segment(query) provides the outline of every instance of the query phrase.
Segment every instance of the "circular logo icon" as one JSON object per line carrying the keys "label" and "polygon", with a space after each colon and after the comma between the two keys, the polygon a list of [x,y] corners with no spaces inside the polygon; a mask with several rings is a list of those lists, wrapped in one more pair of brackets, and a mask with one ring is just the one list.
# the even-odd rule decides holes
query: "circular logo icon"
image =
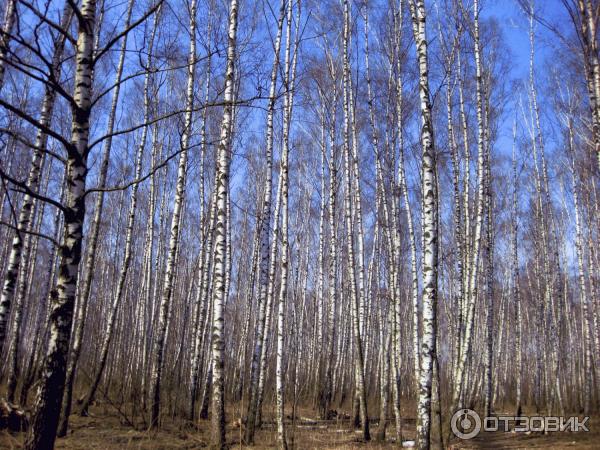
{"label": "circular logo icon", "polygon": [[454,435],[461,439],[466,440],[471,439],[477,436],[481,429],[481,420],[478,414],[474,411],[470,409],[460,409],[454,413],[451,419],[451,428]]}

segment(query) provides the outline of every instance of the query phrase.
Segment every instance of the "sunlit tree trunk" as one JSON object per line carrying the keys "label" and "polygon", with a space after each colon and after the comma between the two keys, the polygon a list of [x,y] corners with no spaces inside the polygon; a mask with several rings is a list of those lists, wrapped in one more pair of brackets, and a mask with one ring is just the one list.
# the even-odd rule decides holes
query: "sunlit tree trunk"
{"label": "sunlit tree trunk", "polygon": [[191,364],[190,394],[188,411],[187,412],[189,420],[193,420],[195,415],[195,404],[198,391],[198,384],[200,373],[200,364],[202,355],[204,339],[204,331],[202,327],[207,317],[207,309],[209,302],[211,261],[213,256],[213,251],[214,231],[216,215],[216,191],[213,191],[209,205],[210,209],[209,217],[203,251],[201,253],[200,258],[202,258],[200,278],[197,295],[196,306],[198,310],[197,317],[197,327]]}
{"label": "sunlit tree trunk", "polygon": [[[208,303],[209,281],[214,234],[214,224],[216,212],[216,206],[215,191],[210,196],[208,222],[205,222],[204,211],[205,196],[204,191],[204,178],[207,125],[207,114],[208,108],[204,108],[202,112],[202,124],[201,128],[199,189],[200,207],[200,223],[205,225],[201,229],[202,248],[198,264],[198,284],[195,302],[195,314],[192,334],[193,350],[191,360],[189,401],[187,413],[188,420],[194,421],[200,371],[200,361],[202,356],[204,337],[202,327],[205,321]],[[205,84],[205,102],[208,103],[211,85],[211,67],[212,59],[209,53],[207,64],[207,70]],[[209,13],[207,32],[209,43],[212,36],[211,10]]]}
{"label": "sunlit tree trunk", "polygon": [[[141,361],[139,361],[140,379],[141,410],[146,411],[147,387],[148,348],[150,347],[150,328],[147,317],[152,310],[151,303],[153,296],[153,291],[152,287],[157,285],[157,280],[153,279],[153,262],[155,227],[155,220],[157,189],[157,180],[154,174],[150,177],[149,210],[148,221],[145,238],[144,261],[144,286],[140,303],[139,316],[139,334],[142,341],[140,347]],[[154,126],[152,141],[152,155],[151,160],[154,167],[158,156],[158,126]],[[155,18],[153,31],[156,31],[157,18]]]}
{"label": "sunlit tree trunk", "polygon": [[[317,289],[316,312],[317,316],[316,323],[316,337],[312,353],[316,366],[315,370],[316,380],[315,392],[318,409],[322,406],[320,395],[324,381],[321,371],[326,359],[324,354],[318,352],[323,348],[324,344],[323,335],[325,321],[325,291],[324,287],[325,271],[325,219],[327,206],[326,187],[326,155],[327,151],[325,118],[326,112],[325,105],[321,103],[320,118],[321,137],[320,141],[321,161],[320,194],[319,233],[318,264]],[[318,412],[323,417],[322,410]]]}
{"label": "sunlit tree trunk", "polygon": [[[259,262],[258,313],[254,347],[251,365],[250,378],[250,392],[244,440],[249,444],[253,442],[258,412],[259,381],[261,374],[261,358],[263,350],[263,335],[268,324],[266,320],[267,312],[267,300],[269,281],[269,268],[272,263],[270,257],[273,253],[270,247],[269,242],[271,223],[272,173],[273,157],[273,121],[275,110],[277,81],[279,66],[279,57],[283,24],[285,13],[285,1],[281,0],[279,12],[277,34],[274,46],[274,57],[270,80],[269,101],[267,115],[267,134],[265,166],[266,172],[261,213],[259,223],[259,239],[260,243]],[[273,247],[277,245],[274,240]]]}
{"label": "sunlit tree trunk", "polygon": [[[83,292],[80,292],[77,309],[73,343],[67,368],[65,388],[62,401],[61,417],[57,434],[60,438],[66,435],[71,406],[72,393],[76,369],[79,358],[82,342],[85,321],[87,313],[87,303],[90,294],[92,277],[94,269],[93,262],[96,256],[88,253],[85,270],[87,270],[84,280]],[[115,78],[115,87],[107,127],[108,135],[113,132],[116,113],[120,92],[120,83],[122,76],[127,46],[127,33],[121,43],[120,55]],[[96,252],[102,206],[103,193],[99,191],[97,200],[91,239],[93,239],[89,252]],[[105,143],[103,154],[103,163],[101,167],[100,182],[102,188],[106,181],[110,151],[112,144],[112,140],[110,136]],[[129,27],[134,1],[130,0],[128,5],[124,27],[125,31]],[[80,411],[86,411],[90,402],[85,401]],[[140,176],[141,166],[140,171],[136,171],[136,179]],[[133,190],[137,190],[136,184]]]}
{"label": "sunlit tree trunk", "polygon": [[[325,354],[325,377],[320,396],[320,417],[326,419],[329,411],[334,392],[334,355],[337,327],[335,321],[337,290],[336,285],[338,266],[338,256],[336,222],[337,172],[337,155],[335,138],[336,130],[335,111],[338,99],[334,73],[335,67],[329,59],[328,64],[332,77],[333,87],[331,106],[329,113],[329,131],[328,129],[330,151],[328,168],[329,172],[328,197],[329,247],[328,299],[327,304],[327,332]],[[326,109],[326,99],[321,92],[320,99]]]}
{"label": "sunlit tree trunk", "polygon": [[226,448],[225,431],[224,383],[224,326],[225,286],[226,269],[224,262],[227,244],[227,198],[229,194],[229,169],[231,157],[231,135],[234,124],[232,120],[234,105],[234,66],[236,55],[236,39],[238,19],[238,5],[237,0],[231,0],[228,25],[228,39],[227,60],[225,76],[224,109],[217,155],[217,170],[215,184],[217,195],[217,217],[215,234],[214,301],[212,343],[212,371],[213,381],[211,429],[213,447],[222,449]]}
{"label": "sunlit tree trunk", "polygon": [[357,282],[353,230],[352,179],[355,174],[350,145],[350,131],[351,119],[350,108],[352,108],[350,90],[349,42],[350,38],[350,15],[348,1],[344,0],[344,37],[343,41],[344,53],[343,69],[344,91],[343,109],[344,113],[344,156],[346,176],[344,205],[347,237],[349,281],[353,315],[352,319],[353,323],[354,349],[355,355],[356,391],[355,396],[359,404],[362,437],[366,441],[370,440],[364,370],[363,346],[361,338],[361,308],[360,301],[362,294],[358,289]]}
{"label": "sunlit tree trunk", "polygon": [[431,408],[433,365],[436,352],[436,343],[437,325],[436,320],[437,298],[437,254],[438,250],[437,219],[436,163],[432,119],[432,112],[429,88],[426,25],[426,14],[424,0],[410,0],[410,7],[415,37],[419,70],[419,91],[421,118],[421,130],[420,137],[422,149],[422,198],[423,260],[422,264],[423,276],[421,358],[417,414],[417,445],[422,449],[430,448]]}
{"label": "sunlit tree trunk", "polygon": [[477,196],[475,233],[473,239],[473,248],[466,253],[470,256],[467,288],[465,292],[466,308],[464,333],[462,339],[460,356],[457,366],[457,372],[454,384],[453,395],[453,406],[461,407],[464,395],[465,377],[465,372],[468,360],[470,361],[474,324],[475,302],[478,295],[478,277],[480,265],[480,253],[484,222],[485,190],[485,165],[486,157],[485,153],[484,92],[483,72],[481,60],[481,52],[479,36],[479,0],[474,0],[473,8],[474,20],[474,50],[476,77],[477,131],[477,145],[478,151],[477,174],[478,189]]}
{"label": "sunlit tree trunk", "polygon": [[28,450],[53,449],[64,388],[66,365],[68,353],[83,235],[83,229],[85,214],[85,184],[88,170],[87,165],[92,86],[93,56],[96,4],[95,0],[83,0],[77,15],[79,21],[76,53],[75,90],[73,97],[71,143],[67,148],[66,180],[67,184],[66,197],[63,211],[65,220],[63,242],[61,246],[61,258],[56,293],[52,298],[52,304],[50,324],[50,335],[41,380],[39,385],[32,424],[25,445]]}
{"label": "sunlit tree trunk", "polygon": [[[403,208],[405,213],[407,226],[410,249],[411,285],[412,317],[412,341],[414,357],[414,368],[413,370],[415,383],[418,384],[420,372],[421,343],[420,339],[421,327],[421,323],[419,307],[419,282],[417,253],[416,236],[414,228],[413,215],[408,192],[408,186],[406,178],[405,163],[402,113],[403,109],[403,86],[399,56],[397,62],[398,79],[396,81],[396,97],[397,121],[399,150],[397,184],[401,192]],[[396,241],[396,251],[399,252],[400,240]],[[401,29],[400,24],[398,24],[399,31]],[[400,17],[397,21],[401,21]]]}
{"label": "sunlit tree trunk", "polygon": [[[1,355],[5,341],[11,306],[19,273],[23,259],[23,248],[24,238],[32,218],[34,199],[30,194],[25,193],[17,221],[17,231],[12,241],[6,274],[3,281],[2,291],[0,295],[0,353]],[[47,147],[48,135],[41,129],[37,131],[27,183],[27,188],[36,193],[40,182],[42,165],[45,158],[45,151]],[[44,127],[49,127],[51,124],[56,96],[56,91],[49,82],[45,87],[41,107],[39,122]],[[56,79],[60,79],[62,68],[62,58],[66,39],[64,35],[60,34],[55,43],[52,60],[52,70]],[[61,21],[61,28],[68,29],[74,12],[68,5],[64,9]],[[15,8],[15,2],[11,1],[7,6],[7,14],[10,7]],[[0,62],[3,63],[3,58],[0,54]]]}
{"label": "sunlit tree trunk", "polygon": [[[34,232],[32,223],[23,232],[23,247],[22,254],[25,264],[18,279],[16,300],[12,319],[11,330],[12,340],[9,348],[8,355],[7,395],[6,393],[7,401],[14,403],[19,373],[19,348],[21,344],[21,332],[23,317],[23,312],[29,268],[30,269],[29,265],[34,265],[35,261],[35,257],[31,258],[32,236],[29,232]],[[39,214],[39,200],[34,200],[31,210],[32,218]]]}
{"label": "sunlit tree trunk", "polygon": [[471,198],[470,190],[471,182],[471,151],[468,136],[468,125],[465,105],[464,86],[465,83],[462,75],[461,52],[459,45],[457,55],[457,70],[459,102],[459,111],[462,135],[464,155],[463,193],[462,198],[462,212],[464,219],[461,236],[461,241],[459,245],[463,249],[460,256],[462,261],[461,292],[459,300],[459,313],[457,329],[457,338],[456,359],[453,372],[453,379],[457,382],[461,356],[464,350],[463,345],[466,325],[468,301],[468,285],[470,277],[471,263],[471,210],[470,206]]}
{"label": "sunlit tree trunk", "polygon": [[[109,352],[109,348],[112,338],[117,311],[124,295],[124,288],[132,257],[133,236],[137,204],[139,183],[135,182],[131,188],[129,210],[125,234],[125,246],[123,252],[123,261],[117,282],[116,290],[109,311],[100,351],[100,356],[97,368],[92,378],[92,383],[82,405],[82,410],[85,410],[93,400],[101,379]],[[144,127],[142,134],[141,140],[138,146],[135,165],[134,176],[135,180],[139,179],[141,175],[144,151],[146,143],[148,127]],[[147,123],[148,117],[148,99],[146,95],[145,102],[145,120]]]}
{"label": "sunlit tree trunk", "polygon": [[586,287],[584,261],[584,247],[580,213],[579,197],[575,167],[574,152],[574,135],[572,119],[568,118],[568,143],[571,162],[570,166],[571,172],[574,206],[576,241],[576,251],[578,267],[579,298],[582,318],[583,348],[583,357],[584,363],[583,374],[584,378],[583,391],[583,406],[584,414],[589,414],[591,405],[593,376],[592,369],[592,347],[591,336],[594,330],[590,326],[590,305]]}
{"label": "sunlit tree trunk", "polygon": [[594,4],[592,0],[576,0],[580,23],[580,35],[583,53],[588,95],[592,116],[592,128],[593,146],[597,159],[598,167],[600,170],[600,68],[598,42],[598,38],[596,34],[596,29],[598,18],[598,7]]}
{"label": "sunlit tree trunk", "polygon": [[17,0],[8,0],[5,6],[3,22],[0,31],[0,93],[4,84],[4,78],[6,67],[6,58],[9,51],[11,36],[15,22],[17,18]]}
{"label": "sunlit tree trunk", "polygon": [[151,417],[150,425],[155,428],[159,425],[160,399],[160,389],[163,365],[164,347],[168,321],[170,314],[170,305],[174,287],[174,281],[180,233],[180,217],[182,213],[185,194],[186,177],[189,141],[192,130],[192,123],[194,92],[194,83],[196,52],[196,0],[191,0],[190,7],[190,42],[187,71],[188,71],[186,98],[186,110],[183,136],[181,142],[182,149],[179,160],[176,187],[176,191],[172,216],[168,253],[165,271],[165,277],[158,321],[158,327],[156,331],[154,346],[152,353],[152,371],[150,387]]}
{"label": "sunlit tree trunk", "polygon": [[486,339],[484,381],[485,390],[484,395],[484,410],[487,417],[492,415],[493,405],[492,401],[493,375],[494,325],[495,321],[494,298],[494,212],[493,198],[491,187],[492,183],[490,169],[491,162],[488,147],[486,170],[486,218],[487,222],[486,233],[486,265],[487,270],[486,275],[486,318],[485,333]]}
{"label": "sunlit tree trunk", "polygon": [[516,399],[515,403],[516,409],[516,416],[520,416],[522,408],[521,402],[522,400],[522,322],[521,301],[519,289],[519,272],[518,249],[518,199],[517,197],[518,187],[516,149],[516,120],[513,126],[512,172],[512,179],[513,185],[511,209],[511,258],[512,270],[511,279],[513,301],[515,304],[515,318],[516,322],[515,339],[515,346],[516,358],[515,362],[516,370]]}
{"label": "sunlit tree trunk", "polygon": [[[293,61],[291,61],[292,19],[292,3],[290,0],[287,5],[287,19],[285,61],[285,80],[286,94],[284,100],[283,135],[283,141],[280,166],[281,211],[282,215],[281,232],[281,265],[280,288],[278,306],[276,358],[276,408],[277,430],[277,445],[280,450],[287,450],[287,445],[284,421],[285,416],[284,409],[284,392],[285,388],[284,373],[284,334],[287,292],[288,288],[289,258],[288,206],[289,198],[289,144],[293,105],[293,97],[298,49],[297,41],[295,46]],[[298,31],[296,27],[296,39],[298,39]],[[298,17],[296,23],[298,28],[299,22]],[[300,6],[298,2],[298,16]]]}

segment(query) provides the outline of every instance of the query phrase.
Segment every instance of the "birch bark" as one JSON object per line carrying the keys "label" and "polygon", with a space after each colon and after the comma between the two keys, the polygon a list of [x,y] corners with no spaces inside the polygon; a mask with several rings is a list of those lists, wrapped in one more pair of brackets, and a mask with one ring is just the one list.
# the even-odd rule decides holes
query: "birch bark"
{"label": "birch bark", "polygon": [[[260,247],[258,314],[254,348],[251,365],[250,382],[250,394],[244,439],[248,443],[253,443],[254,433],[258,411],[259,381],[261,374],[261,357],[263,350],[263,337],[266,325],[268,288],[269,282],[269,268],[272,263],[270,257],[272,253],[269,243],[269,237],[271,225],[272,170],[273,160],[273,121],[275,110],[277,81],[279,66],[279,58],[283,23],[286,9],[284,0],[282,0],[280,6],[277,27],[277,33],[274,46],[274,59],[271,74],[267,117],[266,144],[266,175],[264,187],[262,207],[259,224],[260,232],[259,231]],[[274,248],[277,242],[273,241]]]}
{"label": "birch bark", "polygon": [[96,0],[83,0],[77,15],[79,21],[76,53],[75,90],[73,97],[72,112],[71,143],[67,148],[66,180],[67,184],[66,197],[63,211],[65,222],[60,265],[56,293],[53,297],[50,318],[50,337],[35,405],[35,412],[30,430],[24,447],[28,450],[51,450],[54,445],[64,387],[66,364],[68,355],[79,265],[81,258],[81,251],[85,213],[85,185],[88,168],[87,163],[91,105],[94,37],[96,5]]}
{"label": "birch bark", "polygon": [[158,323],[152,355],[152,372],[150,386],[151,418],[150,426],[155,428],[159,425],[160,399],[160,389],[163,366],[164,348],[165,340],[170,313],[171,298],[173,294],[176,265],[180,233],[180,217],[182,213],[185,194],[189,139],[192,131],[192,118],[194,94],[194,81],[196,57],[196,0],[191,0],[190,7],[190,44],[187,69],[188,73],[186,97],[186,111],[183,135],[181,141],[182,151],[179,159],[174,204],[171,223],[170,236],[163,289],[159,312]]}
{"label": "birch bark", "polygon": [[568,118],[568,144],[571,161],[570,165],[574,203],[575,224],[576,234],[576,252],[578,268],[579,299],[581,308],[582,322],[584,371],[583,398],[583,406],[584,414],[588,414],[590,410],[593,390],[592,355],[592,346],[591,337],[593,333],[593,329],[590,325],[590,306],[587,291],[585,277],[584,258],[583,237],[581,224],[578,185],[577,187],[574,157],[574,135],[572,119]]}
{"label": "birch bark", "polygon": [[5,62],[9,49],[11,35],[17,16],[17,0],[8,0],[5,6],[3,22],[0,31],[0,91],[1,93],[4,82],[4,76],[6,68],[6,62]]}
{"label": "birch bark", "polygon": [[410,0],[410,9],[413,22],[419,70],[419,92],[421,116],[421,130],[420,137],[422,149],[422,198],[423,260],[422,328],[418,405],[417,410],[417,446],[422,449],[430,449],[431,409],[433,366],[436,351],[437,329],[436,315],[437,303],[438,237],[436,170],[436,163],[432,119],[432,111],[429,88],[426,25],[426,13],[424,0]]}
{"label": "birch bark", "polygon": [[359,403],[362,438],[366,441],[370,440],[365,383],[363,349],[361,337],[361,300],[362,294],[358,289],[357,282],[353,231],[352,178],[355,173],[350,146],[350,126],[351,119],[350,108],[352,107],[350,97],[350,68],[349,61],[350,19],[349,4],[348,0],[344,0],[343,61],[343,74],[344,88],[343,92],[344,128],[344,157],[346,176],[344,203],[347,238],[348,266],[351,299],[353,314],[353,328],[355,358],[356,388],[355,396]]}
{"label": "birch bark", "polygon": [[515,310],[516,328],[515,333],[516,363],[516,416],[520,416],[522,407],[521,403],[522,397],[522,323],[521,302],[519,288],[519,280],[518,241],[518,219],[517,215],[518,207],[517,199],[518,185],[517,170],[516,147],[516,120],[513,124],[512,174],[513,190],[512,195],[511,226],[512,230],[511,240],[512,272],[511,276],[512,280],[512,296],[515,303]]}
{"label": "birch bark", "polygon": [[477,138],[478,157],[477,172],[478,191],[477,196],[475,233],[472,252],[466,251],[471,258],[469,262],[468,279],[466,294],[466,304],[465,327],[461,347],[460,357],[458,361],[453,396],[453,406],[462,407],[462,397],[465,380],[465,368],[471,351],[475,304],[478,293],[478,276],[480,265],[480,254],[484,217],[485,195],[485,163],[486,159],[485,152],[485,132],[483,99],[484,91],[479,32],[479,0],[474,0],[473,6],[474,22],[474,48],[476,76],[476,104],[478,129]]}
{"label": "birch bark", "polygon": [[[23,259],[23,235],[27,230],[31,223],[34,200],[30,194],[25,194],[21,206],[17,223],[17,231],[12,241],[7,269],[0,296],[0,355],[5,342],[9,316],[18,276]],[[42,130],[38,130],[36,135],[34,152],[32,158],[27,183],[27,187],[34,192],[38,190],[41,174],[42,165],[45,158],[45,151],[47,147],[48,137]],[[56,96],[56,91],[49,82],[45,87],[39,120],[42,126],[47,127],[51,125]],[[64,35],[60,34],[55,43],[52,60],[52,69],[55,79],[60,79],[62,68],[62,58],[66,39]],[[73,12],[70,7],[65,7],[61,18],[61,27],[67,29],[72,20]],[[15,6],[8,3],[7,14],[10,8]],[[0,62],[3,62],[3,58],[0,54]]]}
{"label": "birch bark", "polygon": [[[87,305],[91,289],[92,275],[94,268],[95,255],[97,248],[97,241],[100,225],[100,219],[103,207],[103,192],[99,192],[96,202],[96,207],[89,244],[88,255],[86,259],[84,285],[80,291],[80,295],[77,307],[72,348],[67,368],[65,388],[62,401],[61,414],[57,435],[61,437],[66,435],[71,407],[72,393],[76,370],[80,354],[87,310]],[[127,33],[122,41],[115,79],[115,87],[108,119],[107,134],[113,133],[116,111],[120,94],[120,83],[122,76],[127,46]],[[110,136],[105,143],[99,181],[101,186],[105,186],[112,143]],[[129,27],[134,1],[130,0],[127,9],[124,27],[125,31]],[[90,402],[86,402],[80,411],[86,411]],[[135,178],[140,178],[138,173]]]}
{"label": "birch bark", "polygon": [[277,445],[280,450],[287,450],[287,445],[284,421],[284,392],[285,388],[284,379],[284,331],[288,283],[289,263],[288,205],[289,197],[289,140],[291,116],[292,112],[295,66],[297,51],[295,47],[293,63],[291,59],[292,19],[292,2],[288,0],[287,7],[285,63],[285,77],[284,81],[286,89],[284,100],[283,135],[283,141],[280,166],[280,180],[279,185],[281,190],[282,214],[281,235],[282,239],[281,246],[281,265],[280,288],[278,306],[276,358],[276,408],[277,430]]}
{"label": "birch bark", "polygon": [[217,218],[215,234],[214,302],[212,344],[212,369],[213,383],[211,429],[214,448],[226,449],[225,426],[224,389],[224,326],[225,284],[226,270],[224,262],[227,244],[227,198],[229,194],[229,169],[231,157],[231,135],[233,127],[232,119],[234,104],[234,72],[236,53],[236,40],[238,21],[238,0],[231,0],[229,13],[227,61],[225,74],[224,109],[217,158],[217,170],[215,184],[217,195]]}

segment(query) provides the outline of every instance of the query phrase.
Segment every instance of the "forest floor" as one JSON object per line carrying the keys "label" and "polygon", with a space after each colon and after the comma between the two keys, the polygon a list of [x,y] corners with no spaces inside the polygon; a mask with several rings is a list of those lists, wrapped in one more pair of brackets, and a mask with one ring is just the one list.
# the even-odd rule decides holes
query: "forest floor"
{"label": "forest floor", "polygon": [[[58,439],[54,448],[66,450],[95,450],[132,449],[149,450],[192,449],[208,447],[210,441],[210,421],[200,421],[198,428],[184,428],[166,420],[159,431],[149,431],[141,425],[134,427],[126,423],[111,407],[97,406],[91,409],[89,417],[71,416],[69,433],[66,437]],[[350,423],[347,419],[320,421],[308,419],[315,416],[313,411],[301,409],[298,415],[300,419],[294,426],[290,420],[287,429],[288,447],[295,449],[396,449],[400,447],[395,441],[393,423],[389,424],[387,440],[383,442],[371,441],[366,443],[361,440],[360,434],[350,429]],[[557,432],[548,434],[503,432],[483,433],[467,442],[454,438],[447,448],[452,450],[463,449],[590,449],[600,449],[600,422],[592,418],[588,424],[589,432]],[[231,421],[227,427],[227,439],[231,449],[240,448],[266,449],[275,447],[274,425],[272,421],[265,423],[262,429],[257,432],[254,447],[240,445],[242,431],[239,426],[239,421]],[[0,431],[0,449],[20,449],[26,434]],[[403,436],[405,448],[412,446],[415,435],[415,420],[407,418],[403,420]],[[377,428],[377,423],[372,423],[371,432],[374,438]],[[228,417],[237,416],[233,410]]]}

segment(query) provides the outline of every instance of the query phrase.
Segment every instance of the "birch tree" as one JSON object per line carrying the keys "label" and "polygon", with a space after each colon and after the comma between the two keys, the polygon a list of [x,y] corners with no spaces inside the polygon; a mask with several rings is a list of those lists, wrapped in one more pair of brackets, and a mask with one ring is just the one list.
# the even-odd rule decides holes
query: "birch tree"
{"label": "birch tree", "polygon": [[217,170],[215,182],[216,196],[216,223],[214,287],[214,301],[212,343],[212,363],[213,383],[211,429],[213,444],[216,448],[226,448],[225,431],[224,383],[224,363],[223,359],[224,333],[225,279],[225,273],[224,260],[227,243],[227,198],[229,194],[229,176],[231,135],[234,124],[232,120],[234,104],[234,75],[236,52],[236,41],[238,22],[238,5],[237,0],[230,1],[227,42],[227,60],[225,76],[224,109],[217,158]]}
{"label": "birch tree", "polygon": [[[277,83],[279,67],[279,56],[281,43],[283,23],[286,9],[286,2],[282,0],[280,6],[277,24],[277,32],[274,45],[274,58],[271,73],[268,104],[267,108],[266,139],[266,171],[263,192],[263,199],[259,223],[259,230],[260,251],[259,264],[258,315],[254,349],[252,357],[250,377],[250,393],[244,440],[249,443],[253,443],[258,404],[259,379],[261,375],[261,357],[263,350],[263,336],[266,325],[267,305],[267,297],[270,271],[269,270],[270,264],[275,264],[269,257],[274,252],[270,249],[269,238],[269,233],[271,226],[272,167],[273,163],[273,133]],[[277,229],[277,213],[275,219]],[[275,240],[272,247],[276,247]]]}
{"label": "birch tree", "polygon": [[355,396],[359,404],[362,437],[366,441],[370,440],[364,370],[363,347],[361,336],[361,304],[362,292],[358,290],[362,285],[357,285],[354,244],[354,238],[352,231],[354,227],[353,220],[352,192],[353,188],[352,177],[356,175],[352,162],[350,144],[351,123],[350,111],[352,107],[350,99],[350,73],[349,52],[350,30],[350,14],[348,1],[344,0],[343,57],[343,78],[344,82],[343,93],[344,127],[344,140],[343,144],[344,150],[345,180],[344,211],[347,231],[347,242],[349,281],[350,285],[350,296],[352,304],[352,316],[355,351],[356,392]]}
{"label": "birch tree", "polygon": [[[517,415],[534,409],[547,415],[572,410],[593,412],[596,401],[600,262],[598,218],[600,213],[592,94],[596,1],[568,0],[549,17],[523,0],[506,15],[526,25],[511,30],[530,39],[528,67],[511,54],[496,7],[481,12],[482,3],[456,0],[429,5],[425,0],[312,3],[308,13],[298,1],[264,2],[262,10],[246,10],[237,1],[152,3],[52,2],[47,5],[5,1],[2,14],[14,6],[13,25],[0,24],[3,78],[0,100],[0,264],[5,288],[0,307],[7,401],[0,408],[35,411],[29,437],[0,435],[0,442],[28,439],[27,448],[51,448],[56,434],[66,435],[71,406],[92,417],[78,420],[67,441],[95,443],[84,431],[94,425],[105,446],[118,448],[122,435],[104,432],[115,419],[125,428],[152,429],[141,438],[155,443],[166,436],[174,447],[184,440],[209,441],[216,447],[257,444],[282,448],[307,446],[311,427],[318,426],[324,439],[368,441],[373,424],[379,441],[433,448],[456,444],[442,435],[444,413],[460,406],[487,415],[511,409]],[[534,54],[535,39],[543,39],[553,51]],[[513,114],[512,149],[505,147]],[[570,17],[574,30],[554,25]],[[38,390],[33,408],[28,393],[34,385]],[[368,409],[376,408],[378,419],[369,419]]]}
{"label": "birch tree", "polygon": [[17,0],[8,0],[5,5],[3,21],[0,36],[0,92],[4,84],[4,77],[6,69],[6,58],[9,52],[9,48],[12,30],[17,16]]}
{"label": "birch tree", "polygon": [[515,336],[516,358],[516,415],[520,417],[522,408],[521,404],[522,396],[522,319],[521,302],[519,286],[519,268],[518,247],[517,243],[518,239],[518,220],[517,216],[518,206],[518,187],[516,149],[516,120],[513,124],[512,172],[513,192],[512,191],[511,226],[512,230],[511,238],[512,290],[513,301],[515,302],[515,308],[516,330]]}
{"label": "birch tree", "polygon": [[[66,435],[71,407],[72,392],[76,369],[82,344],[82,338],[87,310],[87,303],[89,298],[91,286],[91,280],[99,230],[99,226],[103,205],[103,192],[99,192],[96,202],[96,209],[90,239],[89,252],[86,260],[83,293],[79,300],[79,304],[76,313],[76,324],[74,328],[74,337],[66,375],[65,391],[62,402],[61,419],[57,435],[61,437]],[[108,120],[107,131],[108,135],[113,132],[116,112],[120,91],[120,87],[127,46],[127,34],[122,40],[119,60],[115,80],[115,88]],[[105,141],[100,177],[100,186],[105,187],[112,140],[111,136]],[[134,2],[130,1],[127,8],[124,30],[129,28]],[[83,406],[82,411],[87,411],[88,401]],[[141,175],[136,171],[136,179]]]}
{"label": "birch tree", "polygon": [[464,320],[465,326],[457,368],[455,383],[453,393],[453,404],[460,408],[462,404],[465,374],[465,367],[471,351],[473,330],[473,321],[475,302],[478,290],[478,280],[480,253],[484,221],[485,191],[485,128],[484,119],[485,115],[483,100],[484,96],[483,73],[481,61],[481,52],[479,36],[479,2],[475,0],[473,4],[473,14],[474,19],[473,26],[474,52],[476,73],[477,135],[477,148],[478,152],[477,163],[477,176],[478,190],[477,195],[475,233],[473,237],[473,249],[466,253],[472,258],[468,263],[468,275],[465,295],[466,299]]}
{"label": "birch tree", "polygon": [[159,312],[158,327],[152,352],[152,372],[150,388],[151,414],[150,425],[156,428],[159,424],[160,400],[160,389],[163,366],[164,347],[174,283],[176,256],[179,246],[180,217],[182,213],[183,204],[185,195],[188,148],[192,127],[194,92],[194,83],[196,55],[196,0],[191,0],[190,7],[190,44],[187,68],[188,72],[186,94],[186,111],[183,134],[181,141],[181,151],[178,165],[176,189],[171,223],[167,262],[164,283]]}
{"label": "birch tree", "polygon": [[584,259],[583,252],[584,252],[580,211],[578,188],[575,175],[574,150],[574,135],[572,119],[567,119],[568,137],[568,147],[570,155],[570,166],[572,182],[576,234],[575,238],[578,273],[579,293],[579,299],[581,307],[583,339],[583,350],[584,372],[585,380],[583,386],[583,406],[584,414],[588,414],[591,408],[592,388],[592,354],[591,337],[593,334],[593,329],[590,324],[590,309],[585,278]]}
{"label": "birch tree", "polygon": [[65,222],[60,264],[56,292],[52,298],[50,321],[50,336],[44,361],[41,381],[38,389],[31,429],[25,444],[26,449],[53,449],[60,411],[60,405],[64,389],[65,375],[80,259],[85,215],[85,187],[87,172],[87,162],[92,88],[93,52],[96,6],[95,0],[84,0],[77,12],[78,25],[76,58],[75,89],[73,96],[72,112],[71,141],[66,147],[67,153],[66,178],[67,186],[65,204],[61,206]]}
{"label": "birch tree", "polygon": [[[4,279],[0,301],[0,354],[4,345],[12,301],[22,261],[24,235],[28,230],[32,217],[34,198],[33,194],[25,194],[19,214],[16,233],[12,241],[6,274]],[[37,131],[27,184],[27,189],[35,193],[38,189],[40,181],[42,165],[45,158],[48,139],[48,135],[45,130],[50,129],[57,92],[49,81],[45,86],[39,121],[40,126]],[[55,41],[50,71],[55,80],[61,79],[63,53],[67,37],[61,34]],[[72,19],[73,13],[70,7],[65,7],[62,17],[61,26],[64,30],[68,29]],[[16,8],[15,2],[8,2],[6,13],[15,15],[10,12],[10,8]],[[0,54],[0,62],[5,58]]]}
{"label": "birch tree", "polygon": [[433,134],[432,111],[429,89],[426,23],[426,13],[424,0],[410,0],[410,6],[419,67],[419,93],[421,117],[421,130],[420,137],[422,149],[422,186],[423,256],[422,337],[420,353],[419,397],[417,411],[417,445],[424,450],[430,448],[431,408],[433,361],[436,356],[437,325],[436,320],[437,299],[438,243],[437,229],[438,225],[437,214],[438,205],[436,183],[436,160]]}

